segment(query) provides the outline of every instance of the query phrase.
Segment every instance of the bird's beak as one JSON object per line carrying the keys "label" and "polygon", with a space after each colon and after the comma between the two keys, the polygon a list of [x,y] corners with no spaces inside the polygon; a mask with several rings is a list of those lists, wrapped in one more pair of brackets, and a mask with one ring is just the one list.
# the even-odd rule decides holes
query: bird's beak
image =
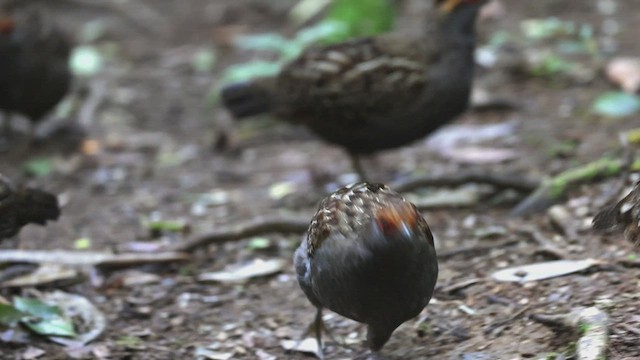
{"label": "bird's beak", "polygon": [[444,14],[449,13],[461,3],[461,0],[445,0],[439,7],[439,11]]}

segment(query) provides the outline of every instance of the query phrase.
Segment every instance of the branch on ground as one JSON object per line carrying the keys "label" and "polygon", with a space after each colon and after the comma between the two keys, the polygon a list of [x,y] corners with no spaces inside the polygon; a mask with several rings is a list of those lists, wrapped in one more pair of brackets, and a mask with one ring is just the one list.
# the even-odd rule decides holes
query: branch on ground
{"label": "branch on ground", "polygon": [[545,325],[571,327],[580,333],[580,337],[577,343],[576,350],[577,360],[595,360],[604,359],[608,340],[608,332],[607,328],[609,319],[606,313],[595,307],[577,308],[567,314],[552,315],[540,314],[531,315],[531,319]]}
{"label": "branch on ground", "polygon": [[216,230],[194,236],[186,241],[171,246],[166,250],[178,252],[190,252],[205,246],[227,242],[270,233],[278,233],[301,234],[305,233],[308,229],[311,216],[304,218],[292,218],[280,217],[264,218],[260,217],[247,222],[238,224],[227,229]]}
{"label": "branch on ground", "polygon": [[0,253],[0,264],[5,263],[47,263],[64,264],[74,266],[122,267],[181,261],[185,261],[189,259],[189,255],[184,253],[176,252],[146,253],[124,253],[120,254],[80,251],[64,250],[31,251],[30,250],[2,250]]}
{"label": "branch on ground", "polygon": [[[543,182],[534,192],[521,202],[516,207],[512,212],[512,216],[521,216],[528,215],[546,210],[549,207],[561,200],[569,189],[578,185],[601,178],[615,176],[621,174],[626,168],[623,160],[604,158],[582,166],[564,171],[558,175]],[[629,167],[631,171],[640,171],[640,160],[637,160]]]}

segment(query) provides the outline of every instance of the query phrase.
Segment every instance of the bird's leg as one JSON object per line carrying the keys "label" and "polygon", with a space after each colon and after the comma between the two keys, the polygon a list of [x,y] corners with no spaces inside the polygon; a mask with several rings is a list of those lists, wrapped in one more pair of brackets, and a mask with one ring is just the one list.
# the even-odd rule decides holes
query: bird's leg
{"label": "bird's leg", "polygon": [[37,124],[34,122],[30,122],[29,126],[30,125],[26,135],[27,137],[27,147],[29,148],[33,148],[36,144],[38,140],[36,136]]}
{"label": "bird's leg", "polygon": [[309,334],[313,333],[318,346],[318,356],[321,360],[324,359],[323,345],[322,338],[322,333],[324,333],[334,342],[339,345],[343,347],[350,348],[344,342],[338,341],[331,331],[327,328],[322,317],[322,308],[317,308],[316,316],[312,322],[308,325],[295,347],[297,348],[304,339],[306,339]]}
{"label": "bird's leg", "polygon": [[315,333],[316,340],[318,348],[318,357],[322,360],[324,359],[323,347],[322,338],[322,333],[325,328],[324,322],[322,318],[322,309],[317,307],[317,310],[313,325]]}
{"label": "bird's leg", "polygon": [[314,321],[309,324],[303,333],[300,337],[297,343],[294,348],[298,348],[301,342],[305,340],[310,333],[314,333],[318,348],[318,356],[320,360],[324,359],[322,339],[322,333],[325,328],[322,316],[322,308],[318,307]]}
{"label": "bird's leg", "polygon": [[362,159],[360,155],[352,153],[348,153],[351,159],[352,165],[354,169],[358,175],[360,181],[364,181],[368,180],[362,165]]}
{"label": "bird's leg", "polygon": [[3,123],[0,134],[0,152],[6,151],[9,147],[9,138],[11,130],[11,119],[12,117],[10,112],[2,112],[2,117]]}

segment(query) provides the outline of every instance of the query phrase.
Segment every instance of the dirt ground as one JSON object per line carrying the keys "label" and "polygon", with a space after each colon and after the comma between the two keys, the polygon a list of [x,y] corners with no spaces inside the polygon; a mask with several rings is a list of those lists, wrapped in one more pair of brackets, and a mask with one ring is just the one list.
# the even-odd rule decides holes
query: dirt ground
{"label": "dirt ground", "polygon": [[[323,193],[355,178],[345,153],[288,124],[259,120],[264,126],[234,123],[222,108],[205,106],[205,97],[227,66],[261,56],[229,47],[229,38],[238,33],[277,32],[291,34],[295,28],[287,23],[287,13],[295,1],[225,0],[148,0],[133,3],[126,14],[96,6],[70,5],[63,1],[46,4],[47,9],[74,34],[88,21],[102,18],[107,28],[99,43],[118,45],[103,74],[76,82],[82,109],[73,117],[101,147],[95,155],[75,151],[73,136],[58,134],[29,150],[18,137],[13,151],[0,154],[0,172],[58,194],[64,206],[60,220],[45,227],[27,226],[15,240],[1,244],[6,250],[18,242],[21,249],[73,249],[74,239],[91,238],[91,249],[124,251],[130,242],[179,243],[193,235],[220,229],[261,216],[311,216]],[[581,306],[600,306],[610,316],[607,359],[640,359],[640,268],[617,265],[636,250],[620,236],[594,234],[589,223],[597,209],[611,197],[620,179],[612,178],[574,188],[557,209],[570,215],[559,225],[548,211],[519,220],[507,216],[522,194],[489,190],[492,195],[472,206],[435,208],[424,213],[436,238],[438,251],[445,252],[465,247],[478,249],[444,257],[435,297],[419,318],[401,325],[383,351],[393,359],[567,359],[579,336],[579,331],[545,326],[530,319],[530,315],[564,313]],[[39,287],[42,292],[58,289],[88,297],[106,316],[109,324],[104,334],[85,349],[84,358],[141,359],[190,359],[205,348],[210,359],[313,359],[313,355],[285,352],[280,341],[298,338],[315,313],[300,290],[294,277],[291,257],[303,234],[268,234],[198,249],[189,262],[137,267],[94,274],[94,278]],[[482,148],[500,148],[516,155],[504,161],[468,163],[455,160],[435,150],[427,140],[380,154],[365,164],[376,180],[389,183],[419,174],[444,175],[464,171],[514,175],[533,180],[609,154],[619,154],[618,132],[638,125],[638,116],[617,120],[603,120],[588,113],[591,102],[598,94],[614,88],[600,73],[588,84],[506,74],[499,68],[479,69],[477,85],[489,88],[492,93],[517,101],[519,109],[504,111],[469,111],[453,126],[481,127],[508,122],[516,125],[512,133],[472,145]],[[640,26],[640,2],[623,0],[600,1],[546,0],[505,2],[505,13],[479,24],[481,46],[498,30],[517,32],[523,19],[554,16],[592,25],[598,35],[610,20],[620,25],[610,55],[638,55],[637,30]],[[496,282],[489,276],[500,268],[558,259],[598,258],[607,263],[572,275],[523,284]],[[287,262],[279,274],[252,279],[242,285],[198,281],[198,275],[258,259],[283,259]],[[364,326],[330,313],[326,321],[336,335],[351,344],[348,349],[329,341],[325,350],[329,359],[350,359],[363,353]],[[39,359],[66,359],[70,356],[62,347],[35,336],[24,344],[0,344],[1,359],[21,359],[30,346],[46,351]],[[190,66],[194,53],[204,46],[215,48],[217,58],[214,72],[195,73]],[[24,163],[44,156],[52,159],[56,170],[42,177],[26,177],[22,171]],[[150,232],[143,219],[182,221],[188,225],[188,232]],[[152,282],[129,286],[122,280],[139,275],[140,271],[158,275]],[[274,184],[285,184],[295,191],[284,197],[274,196]],[[408,195],[418,200],[442,189],[421,189]],[[545,251],[531,232],[547,240],[558,252]],[[602,2],[618,5],[614,15],[602,15]],[[28,290],[4,288],[0,292],[5,299]],[[406,18],[414,0],[406,0],[400,18]],[[554,150],[568,142],[576,144],[567,153]],[[267,246],[254,246],[257,238],[268,240]]]}

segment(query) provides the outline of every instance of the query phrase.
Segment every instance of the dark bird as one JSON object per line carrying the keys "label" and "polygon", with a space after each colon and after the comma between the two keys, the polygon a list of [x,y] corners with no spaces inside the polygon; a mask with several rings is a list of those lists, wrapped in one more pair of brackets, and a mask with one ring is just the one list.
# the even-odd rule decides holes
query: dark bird
{"label": "dark bird", "polygon": [[340,189],[323,200],[309,227],[307,236],[295,252],[294,261],[299,284],[308,299],[317,309],[315,321],[310,327],[314,330],[318,344],[322,351],[321,331],[324,327],[322,319],[322,309],[327,308],[341,315],[367,325],[367,345],[375,357],[398,326],[419,314],[430,300],[437,280],[438,266],[432,235],[426,221],[413,204],[385,185],[361,182]]}
{"label": "dark bird", "polygon": [[49,111],[53,109],[69,90],[71,82],[71,75],[68,64],[71,45],[65,34],[60,31],[50,20],[34,8],[9,12],[0,8],[0,70],[0,109],[4,114],[4,133],[8,132],[12,114],[16,113],[24,115],[34,124],[43,118]]}
{"label": "dark bird", "polygon": [[640,246],[640,180],[630,193],[621,200],[615,204],[607,206],[600,210],[593,219],[593,229],[600,231],[623,231],[626,238],[637,246]]}
{"label": "dark bird", "polygon": [[277,76],[229,85],[220,92],[223,103],[236,118],[242,118],[270,111],[288,121],[305,125],[326,141],[343,147],[351,156],[356,170],[362,175],[359,157],[387,149],[399,147],[424,137],[465,111],[468,105],[474,69],[475,21],[479,9],[487,0],[435,0],[435,8],[429,13],[424,30],[420,36],[393,33],[357,39],[337,44],[310,48],[284,67]]}
{"label": "dark bird", "polygon": [[15,236],[20,230],[24,226],[31,223],[41,225],[45,225],[48,220],[57,220],[60,215],[60,210],[56,196],[41,190],[25,187],[16,188],[7,177],[0,174],[0,240]]}

